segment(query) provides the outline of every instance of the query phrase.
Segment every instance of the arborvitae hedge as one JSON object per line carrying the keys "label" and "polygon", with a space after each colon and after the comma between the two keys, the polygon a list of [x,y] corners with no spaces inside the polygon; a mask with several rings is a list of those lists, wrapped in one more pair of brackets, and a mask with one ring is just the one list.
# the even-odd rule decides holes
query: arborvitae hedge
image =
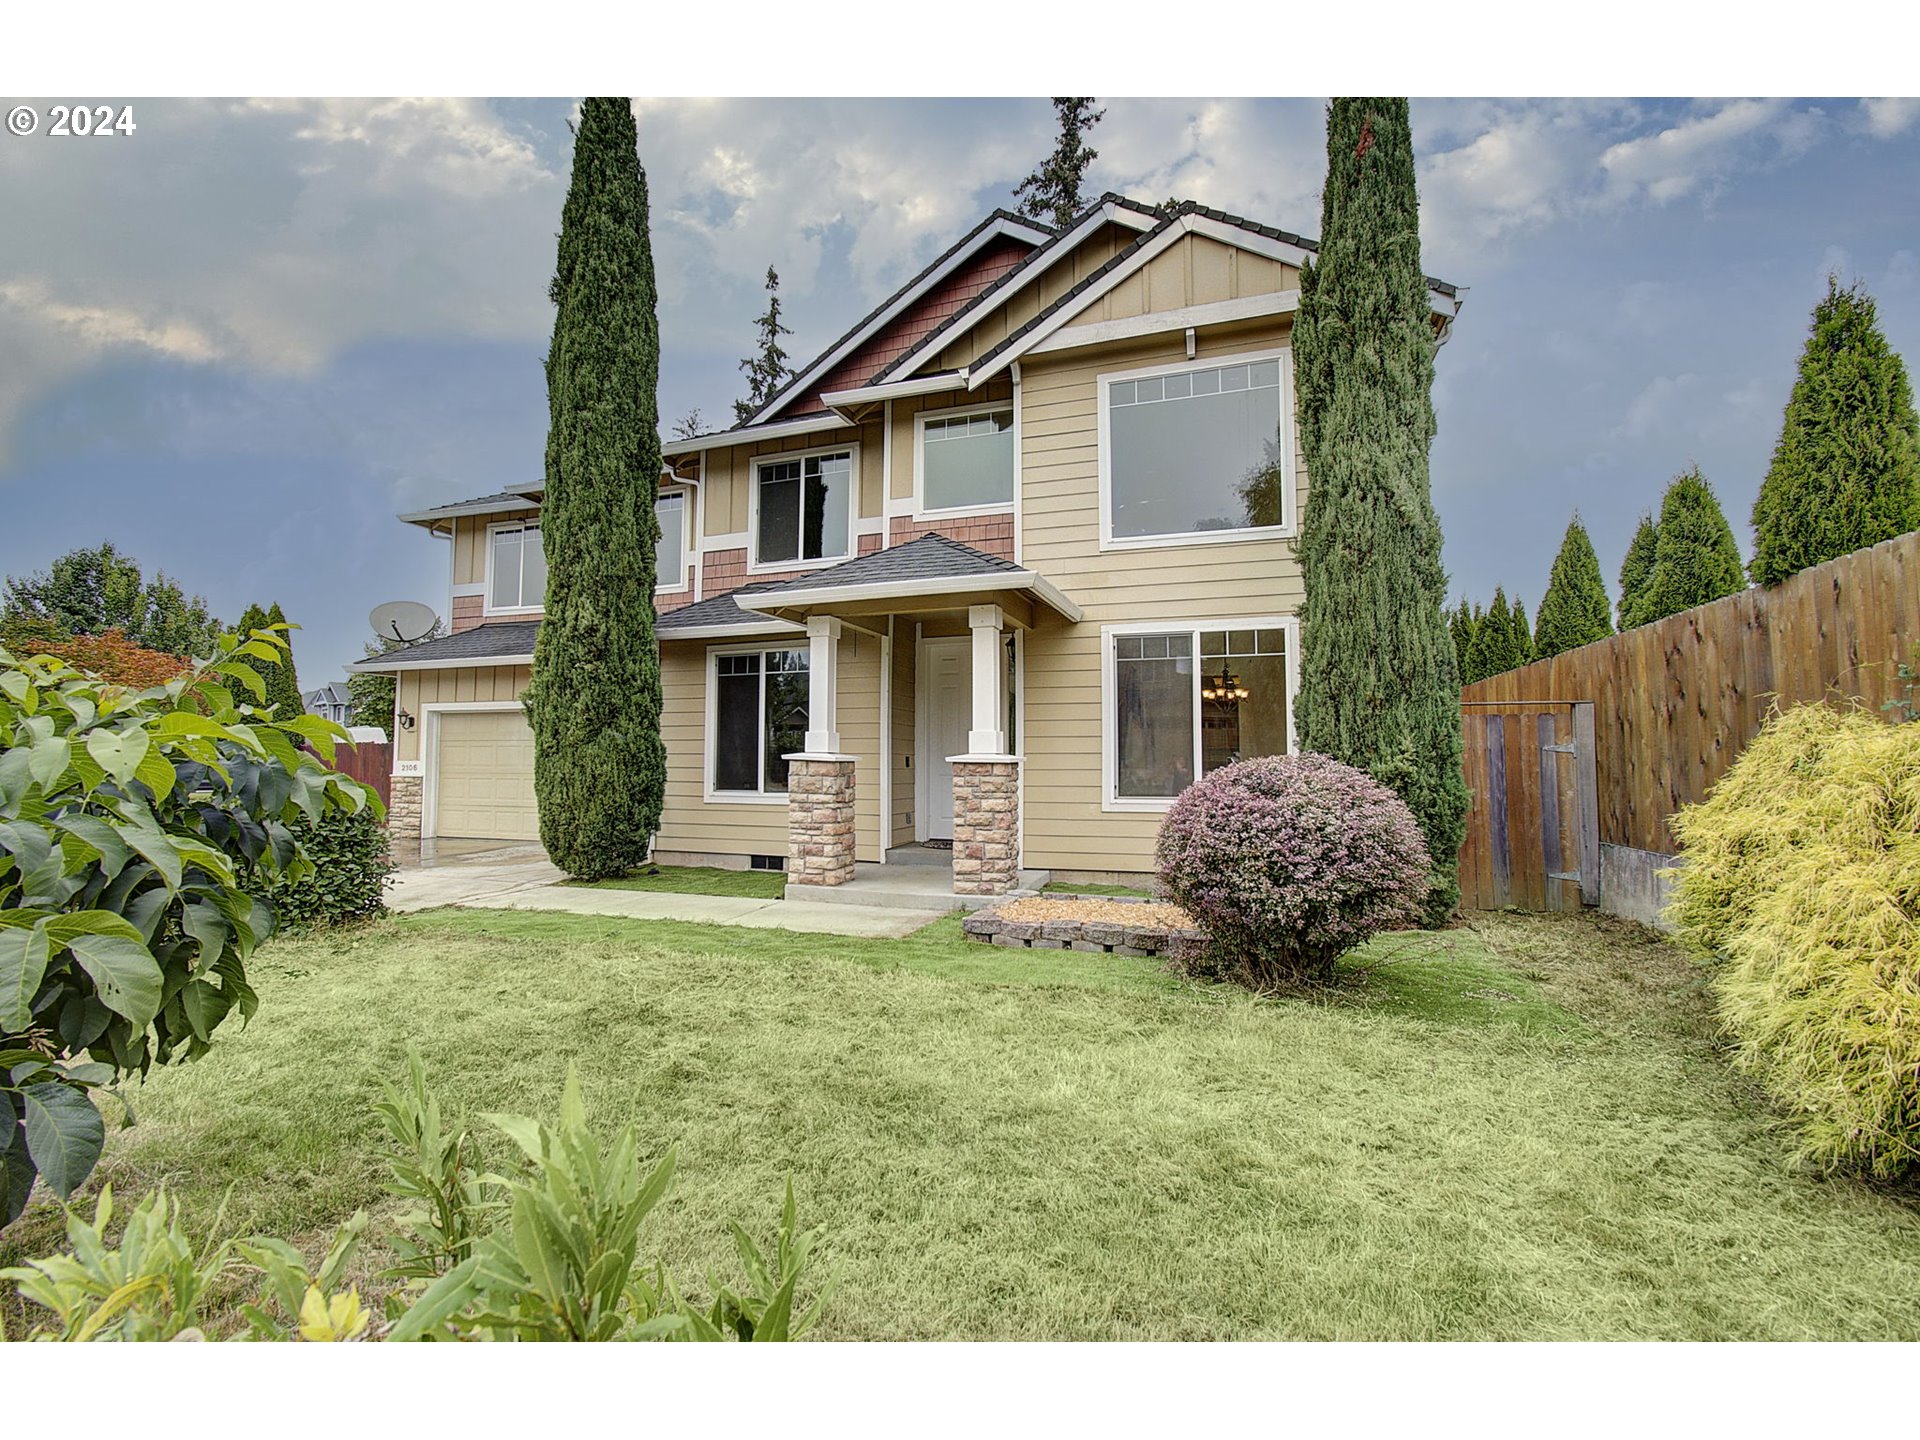
{"label": "arborvitae hedge", "polygon": [[1302,688],[1296,715],[1301,746],[1366,770],[1403,797],[1419,822],[1434,866],[1425,918],[1437,924],[1451,914],[1458,897],[1456,870],[1468,799],[1462,773],[1458,667],[1446,617],[1440,526],[1430,497],[1429,452],[1436,426],[1431,398],[1436,341],[1428,286],[1421,269],[1415,167],[1406,98],[1335,99],[1328,109],[1326,178],[1318,255],[1304,268],[1293,340],[1303,452],[1312,478],[1299,547],[1304,582]]}
{"label": "arborvitae hedge", "polygon": [[1618,605],[1620,630],[1633,628],[1645,622],[1639,617],[1643,609],[1647,584],[1652,574],[1657,546],[1657,530],[1650,515],[1643,515],[1626,552],[1619,575],[1620,594]]}
{"label": "arborvitae hedge", "polygon": [[592,879],[624,874],[644,861],[662,806],[666,762],[659,729],[661,695],[653,597],[658,529],[652,508],[661,466],[657,411],[658,332],[646,193],[630,102],[624,98],[589,98],[582,106],[551,294],[558,312],[546,366],[550,408],[542,534],[549,574],[528,705],[535,739],[535,783],[542,841],[554,862],[572,876]]}
{"label": "arborvitae hedge", "polygon": [[1640,596],[1633,624],[1644,624],[1734,594],[1746,587],[1746,575],[1733,533],[1708,482],[1696,466],[1675,477],[1664,494],[1659,519],[1653,569]]}
{"label": "arborvitae hedge", "polygon": [[1857,284],[1844,288],[1830,275],[1827,297],[1816,307],[1774,455],[1752,512],[1756,546],[1750,572],[1755,583],[1773,586],[1797,571],[1920,527],[1920,423],[1905,367],[1878,327],[1875,301]]}
{"label": "arborvitae hedge", "polygon": [[1533,638],[1533,659],[1544,659],[1593,642],[1613,633],[1610,603],[1599,563],[1584,524],[1576,514],[1567,528],[1538,611]]}
{"label": "arborvitae hedge", "polygon": [[1467,678],[1472,681],[1504,673],[1527,663],[1531,657],[1531,638],[1526,627],[1523,606],[1509,604],[1503,587],[1497,587],[1493,601],[1476,627],[1469,651]]}

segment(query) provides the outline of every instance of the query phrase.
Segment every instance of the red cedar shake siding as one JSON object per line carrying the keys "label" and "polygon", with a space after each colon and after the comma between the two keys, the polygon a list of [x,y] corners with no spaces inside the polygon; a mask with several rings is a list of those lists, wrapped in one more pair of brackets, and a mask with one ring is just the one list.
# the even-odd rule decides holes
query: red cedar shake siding
{"label": "red cedar shake siding", "polygon": [[477,627],[484,622],[484,597],[477,595],[453,596],[452,605],[451,630],[456,633]]}
{"label": "red cedar shake siding", "polygon": [[962,516],[942,519],[895,516],[890,523],[889,547],[905,544],[929,532],[937,533],[981,551],[1010,561],[1014,560],[1014,517],[1009,513]]}
{"label": "red cedar shake siding", "polygon": [[989,244],[855,352],[830,370],[784,413],[793,417],[821,413],[827,409],[819,396],[865,384],[914,347],[945,320],[1030,255],[1033,245],[1004,235]]}

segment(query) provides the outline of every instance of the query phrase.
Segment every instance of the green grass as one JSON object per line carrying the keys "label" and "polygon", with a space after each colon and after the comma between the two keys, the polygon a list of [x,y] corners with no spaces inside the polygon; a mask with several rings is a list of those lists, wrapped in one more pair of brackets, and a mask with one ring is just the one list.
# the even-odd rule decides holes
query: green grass
{"label": "green grass", "polygon": [[1080,884],[1064,882],[1051,882],[1043,887],[1043,893],[1055,894],[1152,898],[1153,891],[1144,888],[1115,884]]}
{"label": "green grass", "polygon": [[595,882],[569,881],[564,883],[590,888],[633,890],[661,893],[694,894],[775,900],[783,898],[786,879],[784,872],[723,869],[714,867],[672,866],[649,866],[623,877]]}
{"label": "green grass", "polygon": [[[819,1333],[826,1338],[1920,1338],[1920,1216],[1910,1197],[1793,1171],[1771,1114],[1713,1052],[1697,973],[1642,930],[1583,917],[1489,917],[1472,930],[1388,937],[1354,958],[1339,987],[1311,998],[1269,999],[1181,983],[1144,960],[971,945],[949,918],[899,943],[524,912],[441,912],[269,947],[253,966],[262,1010],[249,1028],[223,1030],[211,1056],[135,1087],[141,1125],[113,1136],[99,1174],[127,1196],[168,1179],[196,1217],[210,1217],[230,1185],[229,1223],[286,1232],[311,1246],[356,1206],[391,1214],[371,1104],[414,1040],[451,1110],[552,1113],[568,1059],[579,1059],[596,1124],[635,1123],[648,1146],[681,1145],[677,1189],[649,1222],[651,1242],[684,1277],[733,1271],[727,1219],[766,1234],[788,1174],[843,1277]],[[59,1212],[42,1203],[0,1244],[0,1263],[52,1246]]]}

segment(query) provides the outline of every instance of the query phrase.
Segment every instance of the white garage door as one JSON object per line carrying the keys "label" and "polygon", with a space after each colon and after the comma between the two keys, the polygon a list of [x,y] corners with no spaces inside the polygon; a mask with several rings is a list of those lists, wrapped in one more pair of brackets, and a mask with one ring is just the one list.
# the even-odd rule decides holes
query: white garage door
{"label": "white garage door", "polygon": [[443,713],[437,720],[439,750],[436,771],[436,835],[441,837],[537,840],[538,827],[534,787],[534,748],[531,730],[520,707],[511,710]]}

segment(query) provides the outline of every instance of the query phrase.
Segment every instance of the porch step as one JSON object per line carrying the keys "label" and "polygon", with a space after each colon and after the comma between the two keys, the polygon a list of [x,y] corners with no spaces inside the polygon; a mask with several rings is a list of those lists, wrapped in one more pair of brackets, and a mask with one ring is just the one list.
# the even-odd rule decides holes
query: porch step
{"label": "porch step", "polygon": [[[854,880],[841,886],[787,885],[783,894],[786,900],[917,910],[953,911],[974,910],[1008,897],[955,895],[951,889],[951,870],[933,871],[922,865],[882,865],[864,862],[857,865]],[[1050,870],[1022,870],[1019,893],[1035,893],[1051,881]]]}

